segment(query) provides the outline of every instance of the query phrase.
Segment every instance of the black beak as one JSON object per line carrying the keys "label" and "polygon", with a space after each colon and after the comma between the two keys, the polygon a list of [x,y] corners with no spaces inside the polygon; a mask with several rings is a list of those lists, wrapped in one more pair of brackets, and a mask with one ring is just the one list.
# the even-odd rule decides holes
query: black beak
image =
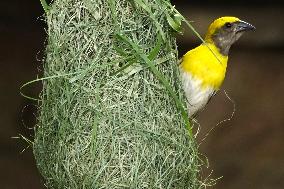
{"label": "black beak", "polygon": [[254,26],[244,21],[238,21],[237,24],[236,32],[238,33],[239,32],[248,31],[257,29],[254,27]]}

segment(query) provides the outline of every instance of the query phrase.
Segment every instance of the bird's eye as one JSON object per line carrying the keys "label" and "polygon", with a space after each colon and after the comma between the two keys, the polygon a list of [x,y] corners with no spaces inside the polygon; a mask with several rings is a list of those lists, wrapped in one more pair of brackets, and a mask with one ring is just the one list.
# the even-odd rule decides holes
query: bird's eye
{"label": "bird's eye", "polygon": [[231,28],[232,26],[232,24],[228,22],[226,24],[225,22],[225,26],[228,28]]}

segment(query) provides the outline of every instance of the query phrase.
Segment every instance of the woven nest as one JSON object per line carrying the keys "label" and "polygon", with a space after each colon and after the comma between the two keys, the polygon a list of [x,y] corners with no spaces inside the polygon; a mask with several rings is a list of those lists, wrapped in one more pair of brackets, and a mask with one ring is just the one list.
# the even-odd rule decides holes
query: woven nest
{"label": "woven nest", "polygon": [[57,0],[52,5],[47,15],[48,33],[48,41],[44,71],[43,90],[41,94],[40,109],[34,144],[34,152],[38,167],[45,180],[47,187],[61,189],[65,188],[74,189],[84,188],[88,189],[145,188],[172,188],[179,189],[188,188],[192,189],[206,186],[199,180],[200,162],[194,140],[186,126],[186,122],[181,112],[182,106],[177,106],[177,101],[186,102],[180,86],[177,62],[177,55],[175,39],[171,34],[172,28],[168,25],[167,16],[172,13],[167,0]]}

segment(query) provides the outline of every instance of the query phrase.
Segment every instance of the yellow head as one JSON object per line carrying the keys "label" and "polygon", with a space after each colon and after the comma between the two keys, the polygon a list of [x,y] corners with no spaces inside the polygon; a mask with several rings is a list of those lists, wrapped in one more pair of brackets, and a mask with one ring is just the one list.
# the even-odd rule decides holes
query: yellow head
{"label": "yellow head", "polygon": [[232,44],[239,39],[242,34],[246,31],[253,30],[255,29],[255,27],[248,23],[243,21],[236,17],[232,17],[226,16],[227,17],[222,17],[215,20],[209,27],[207,33],[205,37],[205,42],[209,43],[213,43],[220,51],[223,55],[228,55],[229,50]]}

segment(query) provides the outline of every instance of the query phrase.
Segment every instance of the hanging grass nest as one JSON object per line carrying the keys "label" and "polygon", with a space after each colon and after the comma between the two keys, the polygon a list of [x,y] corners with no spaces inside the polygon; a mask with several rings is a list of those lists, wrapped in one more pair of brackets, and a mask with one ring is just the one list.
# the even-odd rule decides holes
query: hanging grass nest
{"label": "hanging grass nest", "polygon": [[145,188],[178,189],[191,188],[189,189],[201,188],[205,185],[199,180],[200,162],[193,136],[189,127],[184,108],[185,99],[180,84],[177,62],[177,54],[175,38],[171,35],[173,23],[171,19],[172,10],[169,1],[165,0],[55,0],[46,14],[48,29],[48,42],[44,67],[43,90],[41,94],[40,109],[37,126],[35,130],[34,152],[38,167],[45,180],[46,184],[49,188],[88,189]]}

